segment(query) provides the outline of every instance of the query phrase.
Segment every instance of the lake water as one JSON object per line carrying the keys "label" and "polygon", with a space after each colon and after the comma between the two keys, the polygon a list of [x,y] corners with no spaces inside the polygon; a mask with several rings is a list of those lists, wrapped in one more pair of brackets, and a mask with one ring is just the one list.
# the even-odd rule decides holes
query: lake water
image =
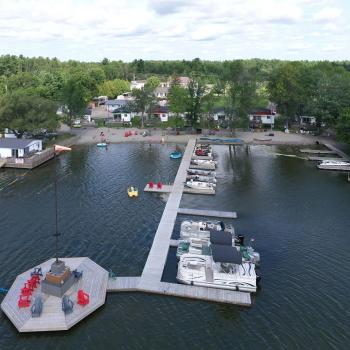
{"label": "lake water", "polygon": [[[239,218],[234,221],[236,232],[255,239],[254,243],[262,258],[262,289],[254,296],[251,308],[136,293],[109,294],[103,307],[67,332],[34,334],[19,334],[4,314],[0,312],[0,349],[179,349],[333,349],[348,349],[350,340],[350,185],[343,174],[318,171],[312,163],[296,158],[277,156],[273,153],[296,153],[296,149],[254,145],[247,153],[243,148],[231,157],[227,147],[216,145],[215,150],[218,162],[218,183],[216,196],[183,195],[182,206],[237,211]],[[168,159],[175,145],[120,144],[111,146],[106,150],[92,146],[75,148],[74,151],[29,172],[4,169],[0,171],[0,230],[1,234],[0,257],[0,287],[9,287],[18,274],[53,256],[53,174],[56,168],[59,178],[59,225],[61,234],[60,251],[61,256],[88,256],[106,269],[112,269],[117,275],[136,276],[141,273],[165,204],[163,198],[141,192],[138,199],[128,199],[126,192],[127,186],[133,184],[141,189],[149,180],[171,182],[175,177],[179,163]],[[175,251],[171,248],[163,278],[168,281],[175,281],[176,265]],[[172,237],[177,238],[180,221],[179,217]]]}

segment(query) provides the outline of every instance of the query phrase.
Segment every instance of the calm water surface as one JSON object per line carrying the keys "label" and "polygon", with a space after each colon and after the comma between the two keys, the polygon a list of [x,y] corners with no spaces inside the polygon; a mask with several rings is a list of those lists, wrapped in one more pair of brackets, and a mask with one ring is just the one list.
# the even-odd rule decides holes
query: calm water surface
{"label": "calm water surface", "polygon": [[[182,206],[238,211],[239,219],[234,222],[237,232],[255,238],[255,246],[262,256],[263,287],[254,298],[254,304],[250,310],[234,306],[135,293],[108,294],[105,306],[66,333],[19,334],[4,314],[0,313],[0,349],[175,349],[182,348],[199,349],[348,349],[350,338],[350,186],[344,175],[318,171],[312,164],[300,159],[276,156],[274,152],[296,152],[291,148],[278,149],[266,146],[251,147],[249,154],[243,149],[230,157],[227,147],[217,146],[215,150],[219,162],[217,196],[183,195]],[[110,146],[107,151],[94,146],[77,148],[71,153],[60,156],[57,163],[50,162],[32,172],[7,170],[0,170],[0,230],[1,234],[0,257],[0,287],[9,287],[17,274],[53,256],[53,211],[52,182],[55,169],[59,175],[59,208],[61,239],[61,256],[88,256],[107,269],[111,269],[119,275],[140,275],[164,207],[164,201],[159,197],[141,192],[139,198],[131,200],[126,195],[126,187],[132,183],[142,188],[149,180],[171,182],[175,177],[179,162],[169,160],[169,153],[174,149],[174,145],[123,144]],[[163,280],[174,281],[176,270],[175,250],[170,249]],[[180,221],[178,220],[172,237],[177,237]]]}

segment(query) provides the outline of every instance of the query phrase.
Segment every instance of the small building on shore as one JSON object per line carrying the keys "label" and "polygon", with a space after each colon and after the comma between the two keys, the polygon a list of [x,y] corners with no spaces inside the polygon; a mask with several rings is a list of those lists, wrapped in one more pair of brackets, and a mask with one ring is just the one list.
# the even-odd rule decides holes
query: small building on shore
{"label": "small building on shore", "polygon": [[274,113],[271,109],[261,108],[253,110],[249,116],[250,126],[253,128],[274,127],[275,115],[275,111]]}
{"label": "small building on shore", "polygon": [[38,151],[42,151],[42,140],[26,139],[4,138],[0,138],[0,158],[20,158],[28,156]]}

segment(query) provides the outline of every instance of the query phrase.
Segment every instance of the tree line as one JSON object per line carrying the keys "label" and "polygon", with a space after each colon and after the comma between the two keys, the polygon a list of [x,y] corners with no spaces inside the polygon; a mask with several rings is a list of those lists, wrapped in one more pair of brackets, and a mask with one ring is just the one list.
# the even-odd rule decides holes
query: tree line
{"label": "tree line", "polygon": [[[143,116],[154,102],[151,97],[156,83],[171,78],[171,86],[168,97],[170,110],[178,117],[185,112],[189,124],[193,125],[209,121],[215,108],[222,107],[229,118],[230,127],[247,126],[247,116],[251,109],[266,107],[269,101],[277,104],[277,110],[286,126],[302,115],[316,116],[318,123],[335,129],[340,140],[350,142],[350,62],[264,60],[260,59],[224,61],[203,61],[197,58],[193,60],[163,61],[145,61],[141,59],[130,62],[114,61],[104,59],[100,62],[61,61],[55,58],[29,58],[22,56],[5,55],[0,57],[0,128],[9,127],[20,133],[45,127],[54,128],[57,124],[57,106],[66,106],[69,118],[80,116],[91,98],[98,95],[106,95],[111,98],[129,90],[129,82],[134,79],[147,79],[146,91],[135,91],[135,105]],[[188,76],[192,79],[186,88],[182,87],[176,79],[180,76]]]}

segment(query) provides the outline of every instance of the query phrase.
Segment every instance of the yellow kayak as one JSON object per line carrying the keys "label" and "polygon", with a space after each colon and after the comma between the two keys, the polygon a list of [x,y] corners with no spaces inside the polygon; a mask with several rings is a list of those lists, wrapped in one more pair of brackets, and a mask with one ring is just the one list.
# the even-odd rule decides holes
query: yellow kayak
{"label": "yellow kayak", "polygon": [[127,192],[129,197],[138,197],[138,189],[135,187],[132,186],[128,188]]}

